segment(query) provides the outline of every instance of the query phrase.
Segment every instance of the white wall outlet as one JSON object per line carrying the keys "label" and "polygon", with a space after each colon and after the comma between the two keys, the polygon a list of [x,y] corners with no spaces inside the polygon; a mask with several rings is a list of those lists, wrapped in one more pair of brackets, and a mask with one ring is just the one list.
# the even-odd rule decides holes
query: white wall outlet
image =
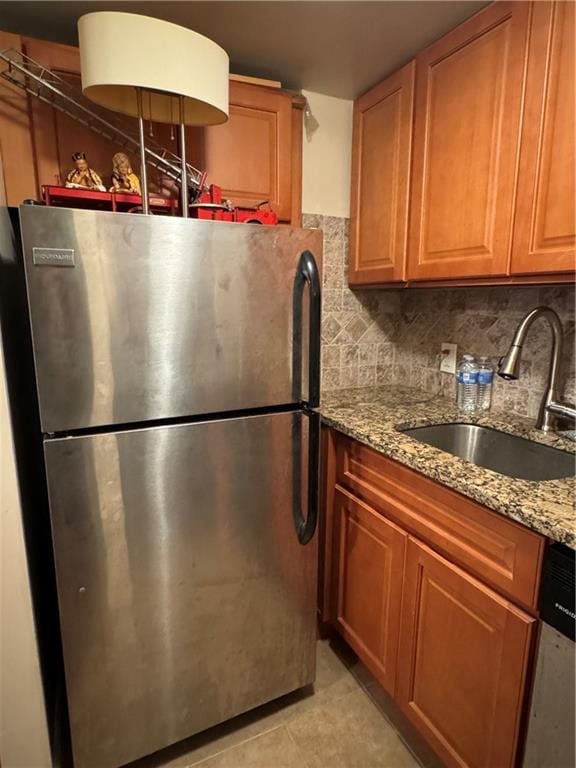
{"label": "white wall outlet", "polygon": [[452,343],[441,343],[440,370],[447,373],[452,374],[456,374],[457,350],[457,345]]}

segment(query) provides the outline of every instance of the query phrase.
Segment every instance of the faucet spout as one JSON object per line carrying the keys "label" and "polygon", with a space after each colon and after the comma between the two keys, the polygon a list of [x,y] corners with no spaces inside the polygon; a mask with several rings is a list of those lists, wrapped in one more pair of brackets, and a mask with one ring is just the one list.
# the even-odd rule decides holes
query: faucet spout
{"label": "faucet spout", "polygon": [[526,336],[534,321],[541,317],[545,317],[552,332],[552,348],[547,386],[541,404],[536,428],[546,431],[555,430],[558,417],[562,417],[576,419],[576,409],[570,405],[560,402],[558,393],[561,361],[563,348],[563,331],[560,319],[556,312],[547,306],[542,306],[533,309],[522,319],[517,328],[508,351],[501,360],[498,370],[498,375],[507,380],[519,379],[521,355]]}

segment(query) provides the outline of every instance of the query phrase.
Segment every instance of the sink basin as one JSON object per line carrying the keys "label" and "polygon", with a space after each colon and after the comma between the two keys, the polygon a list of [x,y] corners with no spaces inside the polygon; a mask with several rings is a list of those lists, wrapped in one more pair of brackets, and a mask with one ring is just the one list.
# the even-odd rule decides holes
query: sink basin
{"label": "sink basin", "polygon": [[435,447],[466,460],[474,464],[510,477],[536,481],[550,480],[570,477],[574,475],[575,467],[575,458],[572,454],[480,425],[451,423],[403,429],[399,431],[419,441]]}

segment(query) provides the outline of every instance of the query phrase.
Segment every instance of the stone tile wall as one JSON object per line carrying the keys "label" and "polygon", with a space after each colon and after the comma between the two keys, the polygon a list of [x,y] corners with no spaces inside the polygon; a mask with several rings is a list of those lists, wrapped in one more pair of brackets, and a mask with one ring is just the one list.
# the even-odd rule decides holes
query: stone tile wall
{"label": "stone tile wall", "polygon": [[[574,343],[574,290],[572,286],[480,287],[476,288],[351,291],[347,284],[348,219],[305,214],[304,225],[321,227],[324,232],[324,278],[322,336],[322,391],[377,384],[400,383],[449,394],[454,392],[454,376],[439,373],[438,359],[441,341],[458,343],[458,354],[469,352],[478,355],[489,355],[494,363],[507,349],[519,320],[530,309],[541,304],[551,306],[559,313],[565,330],[562,393],[570,402],[576,401],[576,385]],[[551,347],[551,336],[545,321],[539,320],[531,329],[524,350],[521,378],[516,382],[506,382],[495,376],[493,405],[535,418],[545,386]]]}

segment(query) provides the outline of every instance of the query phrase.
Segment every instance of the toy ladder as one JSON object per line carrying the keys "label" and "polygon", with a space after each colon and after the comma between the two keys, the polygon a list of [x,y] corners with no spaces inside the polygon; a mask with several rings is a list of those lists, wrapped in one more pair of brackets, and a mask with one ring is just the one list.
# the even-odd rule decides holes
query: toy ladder
{"label": "toy ladder", "polygon": [[[16,49],[7,49],[0,52],[0,57],[8,66],[0,72],[0,77],[58,110],[97,134],[109,140],[126,151],[136,154],[140,151],[137,130],[120,121],[114,113],[100,108],[85,97],[80,91],[54,72],[40,64]],[[179,184],[181,179],[181,159],[176,155],[149,138],[145,148],[147,163]],[[198,195],[203,191],[206,174],[187,163],[189,183]]]}

